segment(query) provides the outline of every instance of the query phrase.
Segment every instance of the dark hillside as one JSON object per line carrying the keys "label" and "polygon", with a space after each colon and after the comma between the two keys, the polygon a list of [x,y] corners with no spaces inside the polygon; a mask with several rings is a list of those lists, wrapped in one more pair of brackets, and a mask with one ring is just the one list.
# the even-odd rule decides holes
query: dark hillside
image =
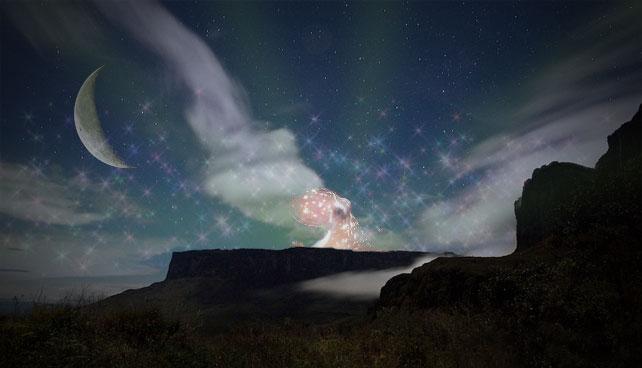
{"label": "dark hillside", "polygon": [[522,198],[516,202],[517,230],[517,251],[509,256],[494,258],[463,257],[450,259],[442,258],[391,279],[382,290],[375,314],[393,308],[409,311],[434,310],[479,314],[506,331],[511,346],[529,366],[623,366],[640,362],[639,347],[642,342],[642,240],[642,158],[640,153],[642,130],[639,112],[608,138],[609,150],[599,161],[596,170],[573,164],[554,162],[535,170],[532,178],[525,183]]}

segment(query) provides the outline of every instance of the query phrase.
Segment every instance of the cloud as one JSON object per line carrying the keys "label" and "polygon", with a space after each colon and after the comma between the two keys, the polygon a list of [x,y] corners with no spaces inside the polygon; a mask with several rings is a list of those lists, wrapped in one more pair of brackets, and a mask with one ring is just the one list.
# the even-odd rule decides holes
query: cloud
{"label": "cloud", "polygon": [[81,225],[103,220],[107,216],[92,210],[83,209],[78,199],[78,192],[72,191],[71,187],[79,183],[73,180],[71,185],[65,184],[66,180],[58,180],[45,176],[40,170],[28,166],[5,163],[0,163],[0,206],[0,213],[23,220],[47,223],[57,225]]}
{"label": "cloud", "polygon": [[515,226],[513,203],[521,194],[523,182],[531,176],[533,170],[552,161],[569,161],[592,167],[607,148],[606,136],[633,116],[642,98],[639,53],[639,24],[619,10],[609,16],[618,19],[622,26],[597,42],[590,43],[593,35],[603,32],[605,26],[597,25],[586,27],[578,32],[586,37],[586,44],[569,43],[567,56],[558,58],[555,62],[545,67],[516,96],[502,96],[514,107],[496,110],[476,109],[483,118],[477,122],[491,129],[501,121],[502,130],[488,137],[471,148],[463,158],[452,165],[452,181],[459,183],[472,182],[456,196],[434,203],[423,212],[413,232],[424,242],[437,249],[448,249],[456,252],[479,255],[499,255],[513,252],[515,245]]}
{"label": "cloud", "polygon": [[148,237],[128,239],[126,234],[109,233],[82,228],[69,231],[64,227],[32,229],[29,233],[16,230],[10,237],[3,239],[4,244],[23,251],[16,252],[8,248],[0,248],[0,298],[10,298],[16,295],[23,295],[28,299],[42,297],[52,300],[57,300],[70,292],[88,289],[99,292],[105,296],[113,295],[127,289],[142,287],[163,279],[166,272],[166,265],[158,266],[147,262],[177,246],[177,240]]}
{"label": "cloud", "polygon": [[37,167],[11,163],[0,163],[0,214],[26,221],[39,222],[52,225],[68,225],[77,226],[84,225],[114,218],[138,218],[143,212],[142,208],[124,192],[114,191],[103,185],[95,182],[82,172],[69,176],[54,168],[44,169]]}
{"label": "cloud", "polygon": [[362,235],[375,250],[387,251],[396,250],[417,250],[413,243],[409,240],[406,233],[402,231],[396,232],[386,228],[380,228],[370,223],[369,218],[358,218]]}
{"label": "cloud", "polygon": [[110,18],[130,32],[141,44],[157,54],[173,74],[193,96],[185,112],[185,118],[202,144],[212,155],[202,173],[206,192],[237,208],[247,215],[258,220],[284,225],[293,223],[288,210],[288,199],[310,188],[323,186],[323,182],[315,172],[302,163],[293,133],[286,129],[263,131],[252,117],[245,93],[241,86],[229,76],[217,58],[203,40],[184,26],[161,5],[147,1],[112,3],[96,2],[97,6]]}
{"label": "cloud", "polygon": [[311,188],[321,187],[323,183],[316,173],[304,165],[299,158],[294,137],[290,130],[281,129],[266,133],[242,133],[229,137],[240,142],[237,147],[229,151],[213,156],[204,172],[205,176],[205,189],[211,194],[222,198],[225,202],[234,206],[250,217],[271,223],[295,225],[289,210],[289,200]]}
{"label": "cloud", "polygon": [[393,268],[375,271],[351,272],[343,272],[311,280],[308,280],[298,284],[298,288],[305,291],[328,294],[344,298],[371,300],[378,298],[381,289],[389,279],[402,273],[409,273],[415,268],[430,262],[441,255],[429,255],[416,260],[410,267]]}
{"label": "cloud", "polygon": [[[131,34],[145,49],[155,54],[166,68],[167,75],[156,79],[176,81],[189,98],[184,117],[203,147],[208,151],[211,157],[199,173],[206,193],[221,200],[257,220],[291,227],[294,223],[287,209],[289,199],[309,188],[324,186],[321,178],[301,161],[293,132],[287,129],[266,130],[253,118],[246,94],[241,85],[229,76],[216,56],[202,39],[183,25],[161,5],[155,2],[145,0],[116,2],[94,1],[72,6],[60,3],[50,4],[12,3],[4,5],[10,18],[34,47],[40,51],[63,49],[71,55],[82,54],[86,59],[116,62],[123,58],[124,51],[119,48],[122,33],[119,27]],[[114,23],[106,26],[103,17],[106,17]]]}
{"label": "cloud", "polygon": [[[184,247],[180,239],[145,235],[136,235],[85,228],[68,229],[63,227],[37,228],[27,233],[13,228],[13,233],[3,239],[4,247],[0,248],[0,269],[15,269],[36,270],[21,277],[31,279],[41,277],[77,277],[115,275],[143,275],[166,271],[168,265],[165,261],[172,251]],[[12,251],[7,247],[23,249],[21,252]]]}

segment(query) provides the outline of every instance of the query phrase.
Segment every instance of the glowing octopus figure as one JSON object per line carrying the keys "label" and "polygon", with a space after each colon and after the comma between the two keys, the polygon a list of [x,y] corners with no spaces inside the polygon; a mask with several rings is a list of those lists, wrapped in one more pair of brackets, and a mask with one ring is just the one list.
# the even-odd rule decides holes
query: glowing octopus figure
{"label": "glowing octopus figure", "polygon": [[[346,249],[362,251],[372,250],[369,243],[364,239],[356,219],[351,212],[351,202],[345,198],[339,196],[331,190],[323,188],[309,190],[304,194],[291,201],[291,206],[295,219],[299,222],[308,226],[321,227],[327,231],[324,237],[315,243],[312,247],[321,248],[327,248]],[[302,246],[301,242],[293,242],[294,245]]]}

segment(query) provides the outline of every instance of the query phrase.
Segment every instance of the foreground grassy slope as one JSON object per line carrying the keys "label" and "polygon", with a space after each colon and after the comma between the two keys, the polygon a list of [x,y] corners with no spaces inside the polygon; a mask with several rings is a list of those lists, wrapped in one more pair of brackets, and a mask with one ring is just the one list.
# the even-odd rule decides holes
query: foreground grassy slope
{"label": "foreground grassy slope", "polygon": [[170,321],[154,310],[132,310],[103,315],[88,313],[82,309],[64,306],[55,308],[35,308],[33,313],[26,318],[5,317],[0,322],[0,358],[3,367],[404,367],[510,366],[515,364],[517,356],[504,348],[505,336],[481,318],[439,312],[404,314],[393,311],[380,313],[377,319],[364,318],[324,325],[318,325],[286,319],[278,323],[261,321],[248,322],[229,333],[210,336],[199,336],[190,326]]}
{"label": "foreground grassy slope", "polygon": [[0,366],[7,367],[154,367],[170,366],[203,367],[207,366],[207,352],[197,342],[197,337],[189,326],[169,321],[156,310],[131,310],[102,315],[85,312],[81,307],[63,305],[55,307],[45,306],[35,306],[31,314],[25,317],[11,317],[5,316],[0,319]]}

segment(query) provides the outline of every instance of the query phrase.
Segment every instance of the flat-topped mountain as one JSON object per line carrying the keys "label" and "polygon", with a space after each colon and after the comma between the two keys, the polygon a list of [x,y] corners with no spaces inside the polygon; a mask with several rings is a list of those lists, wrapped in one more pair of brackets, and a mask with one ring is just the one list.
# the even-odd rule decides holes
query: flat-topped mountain
{"label": "flat-topped mountain", "polygon": [[[276,319],[284,317],[300,318],[315,321],[328,321],[349,316],[364,314],[376,297],[371,300],[355,299],[306,291],[299,286],[301,282],[347,272],[361,272],[409,267],[420,258],[430,256],[430,253],[402,251],[380,252],[358,252],[325,248],[289,248],[282,250],[248,249],[222,250],[198,250],[173,253],[165,280],[140,289],[129,290],[96,303],[92,308],[118,309],[133,307],[154,307],[173,317],[202,324],[205,330],[217,330],[224,329],[238,321],[260,318]],[[434,254],[447,256],[453,254]]]}
{"label": "flat-topped mountain", "polygon": [[328,248],[307,248],[300,247],[281,250],[251,249],[219,250],[199,250],[180,252],[174,252],[169,266],[166,281],[184,278],[203,277],[224,279],[244,284],[243,288],[269,287],[285,283],[297,282],[348,271],[375,270],[408,266],[412,264],[414,260],[427,254],[420,252],[399,251],[383,252],[358,252]]}

